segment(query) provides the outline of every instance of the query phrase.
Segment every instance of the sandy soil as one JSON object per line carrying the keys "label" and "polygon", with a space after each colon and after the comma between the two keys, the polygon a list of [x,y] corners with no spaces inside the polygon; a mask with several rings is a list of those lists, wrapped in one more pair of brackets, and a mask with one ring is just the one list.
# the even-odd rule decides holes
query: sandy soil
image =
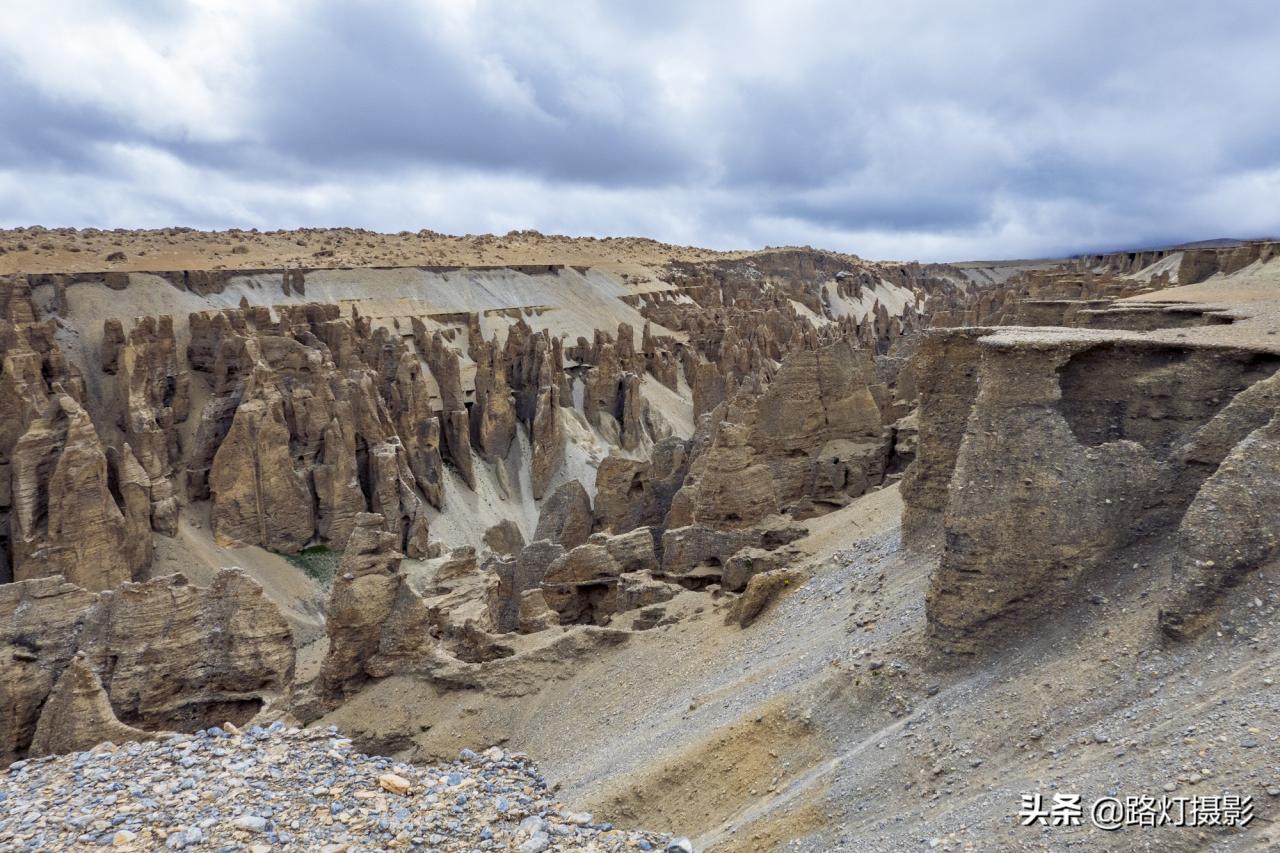
{"label": "sandy soil", "polygon": [[599,267],[616,271],[639,270],[676,260],[694,261],[745,256],[750,251],[726,252],[666,244],[644,238],[616,238],[570,237],[527,231],[496,235],[451,236],[428,231],[388,234],[345,228],[264,232],[235,230],[208,232],[179,228],[140,231],[32,228],[0,230],[0,272],[75,272],[109,270],[130,271],[189,269],[248,269],[281,267],[460,266],[562,264]]}

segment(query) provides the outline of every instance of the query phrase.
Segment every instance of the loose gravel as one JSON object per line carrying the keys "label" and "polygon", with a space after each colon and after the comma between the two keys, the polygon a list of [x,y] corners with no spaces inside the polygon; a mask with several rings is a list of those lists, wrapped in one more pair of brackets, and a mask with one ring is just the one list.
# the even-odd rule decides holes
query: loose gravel
{"label": "loose gravel", "polygon": [[557,802],[546,782],[524,755],[492,748],[480,754],[464,749],[458,760],[445,765],[419,766],[359,753],[334,729],[300,730],[278,723],[241,732],[231,725],[152,742],[100,746],[88,752],[16,762],[0,775],[0,850],[32,851],[105,848],[125,850],[312,851],[335,853],[392,849],[423,851],[566,851],[689,851],[689,842],[668,835],[618,829]]}

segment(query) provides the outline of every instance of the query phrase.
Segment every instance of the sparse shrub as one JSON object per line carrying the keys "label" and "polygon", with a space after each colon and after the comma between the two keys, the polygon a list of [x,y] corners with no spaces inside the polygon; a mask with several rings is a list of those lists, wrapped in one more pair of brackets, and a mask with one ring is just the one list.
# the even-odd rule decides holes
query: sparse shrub
{"label": "sparse shrub", "polygon": [[113,251],[105,257],[108,262],[122,262],[127,260],[127,255],[122,251]]}
{"label": "sparse shrub", "polygon": [[316,545],[304,549],[295,555],[282,555],[291,563],[300,569],[308,576],[327,587],[332,584],[341,556],[339,552],[334,551],[323,545]]}
{"label": "sparse shrub", "polygon": [[241,255],[248,254],[249,250],[245,244],[237,244],[231,249],[232,254]]}

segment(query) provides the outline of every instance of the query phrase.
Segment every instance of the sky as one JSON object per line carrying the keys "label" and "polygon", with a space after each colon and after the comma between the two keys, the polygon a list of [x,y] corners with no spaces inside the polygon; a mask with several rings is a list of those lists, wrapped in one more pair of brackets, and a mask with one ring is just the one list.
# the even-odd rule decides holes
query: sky
{"label": "sky", "polygon": [[0,226],[275,228],[342,226],[465,234],[532,228],[548,234],[638,236],[720,249],[806,244],[881,259],[953,260],[1049,256],[1214,238],[1280,235],[1280,17],[1272,0],[1077,0],[930,2],[904,0],[197,0],[0,0]]}

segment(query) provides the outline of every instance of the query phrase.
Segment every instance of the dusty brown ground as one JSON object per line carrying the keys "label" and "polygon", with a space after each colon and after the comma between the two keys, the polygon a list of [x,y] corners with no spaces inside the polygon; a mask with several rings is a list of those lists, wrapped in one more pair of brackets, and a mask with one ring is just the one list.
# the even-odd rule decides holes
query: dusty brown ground
{"label": "dusty brown ground", "polygon": [[749,251],[725,252],[667,244],[644,238],[603,238],[544,235],[532,230],[505,234],[452,236],[425,231],[389,234],[346,228],[279,231],[201,231],[179,228],[144,230],[49,229],[33,228],[0,230],[0,273],[43,272],[144,271],[182,269],[250,269],[284,267],[457,266],[543,264],[589,265],[609,269],[658,266],[674,260],[691,261],[741,257]]}

